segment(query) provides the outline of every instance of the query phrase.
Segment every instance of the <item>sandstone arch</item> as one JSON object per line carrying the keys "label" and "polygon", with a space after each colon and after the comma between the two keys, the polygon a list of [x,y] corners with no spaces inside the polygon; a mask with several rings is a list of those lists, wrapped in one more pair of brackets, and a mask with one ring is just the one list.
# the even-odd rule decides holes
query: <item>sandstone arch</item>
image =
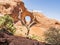
{"label": "sandstone arch", "polygon": [[[25,17],[28,16],[31,18],[30,24],[32,22],[34,17],[33,14],[34,13],[29,12],[24,5],[25,4],[21,1],[17,2],[17,0],[13,1],[14,0],[10,1],[12,0],[8,1],[10,0],[6,1],[8,0],[2,2],[5,2],[3,3],[4,4],[0,3],[2,7],[0,7],[0,13],[5,14],[9,14],[14,20],[14,22],[17,22],[19,20],[18,15],[19,17],[19,13],[21,10],[22,8],[22,12],[20,16],[22,17],[20,17],[22,21],[22,22],[26,24]],[[9,2],[9,3],[8,4],[8,2]],[[13,4],[14,4],[14,5],[13,6]],[[5,7],[6,7],[6,8],[5,9]],[[3,8],[3,9],[2,10],[2,8]]]}
{"label": "sandstone arch", "polygon": [[27,23],[25,19],[26,16],[29,16],[31,19],[30,24],[32,22],[34,17],[32,13],[28,11],[26,11],[21,14],[21,18],[22,22],[26,24]]}
{"label": "sandstone arch", "polygon": [[20,3],[19,1],[17,5],[21,8],[19,9],[22,9],[21,15],[20,16],[21,20],[25,25],[26,23],[25,17],[28,16],[31,18],[30,24],[32,22],[34,17],[33,14],[34,13],[29,12],[24,5],[24,4],[21,0]]}

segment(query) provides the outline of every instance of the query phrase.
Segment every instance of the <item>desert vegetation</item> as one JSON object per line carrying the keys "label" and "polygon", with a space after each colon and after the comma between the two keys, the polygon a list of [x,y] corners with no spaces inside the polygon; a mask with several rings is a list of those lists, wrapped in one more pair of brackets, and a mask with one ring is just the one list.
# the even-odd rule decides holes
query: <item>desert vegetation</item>
{"label": "desert vegetation", "polygon": [[14,33],[16,30],[14,26],[14,23],[12,22],[14,22],[12,18],[8,15],[6,15],[1,17],[0,18],[0,30],[4,29],[8,31],[12,34],[14,34]]}
{"label": "desert vegetation", "polygon": [[51,27],[50,29],[49,27],[49,30],[45,32],[45,41],[50,44],[53,45],[60,45],[60,29],[58,28]]}
{"label": "desert vegetation", "polygon": [[[58,27],[60,27],[60,22],[56,21],[56,20],[45,17],[44,14],[37,11],[38,12],[33,11],[29,11],[25,6],[24,2],[19,0],[7,0],[3,1],[5,0],[0,0],[0,15],[3,15],[1,16],[0,17],[0,44],[3,45],[6,43],[10,43],[9,44],[5,44],[8,45],[45,45],[43,44],[48,43],[47,45],[49,44],[54,45],[60,45],[60,29],[59,28],[55,28],[55,26]],[[29,24],[27,23],[28,21],[26,21],[25,17],[28,16],[32,19],[29,21]],[[13,35],[11,35],[7,34],[7,32],[11,34]],[[44,33],[44,37],[43,35]],[[44,43],[42,43],[43,41]],[[16,24],[18,25],[15,25]],[[52,26],[54,27],[51,27]],[[15,34],[17,35],[14,35]],[[1,43],[2,41],[2,44]]]}
{"label": "desert vegetation", "polygon": [[[0,44],[3,45],[21,45],[19,44],[24,45],[25,44],[26,45],[28,42],[28,45],[34,45],[32,44],[36,45],[34,44],[39,45],[44,45],[44,43],[41,43],[37,41],[37,40],[41,39],[37,36],[33,35],[30,37],[29,36],[29,32],[28,31],[30,31],[30,30],[27,25],[26,29],[27,27],[27,33],[28,35],[27,34],[28,39],[26,38],[15,36],[14,35],[15,30],[16,32],[16,28],[14,26],[14,22],[13,17],[12,19],[9,15],[5,15],[5,16],[0,17],[0,38],[3,40],[0,40],[0,42],[3,42],[1,43]],[[10,35],[11,33],[13,35]],[[9,32],[10,34],[8,34]],[[22,30],[21,29],[21,31],[22,31]],[[4,38],[3,39],[3,37],[4,37]],[[30,43],[30,41],[31,41],[31,42]],[[15,42],[16,42],[16,43],[15,44]],[[22,44],[22,42],[23,42],[23,43]],[[26,42],[27,42],[27,43],[26,44]]]}

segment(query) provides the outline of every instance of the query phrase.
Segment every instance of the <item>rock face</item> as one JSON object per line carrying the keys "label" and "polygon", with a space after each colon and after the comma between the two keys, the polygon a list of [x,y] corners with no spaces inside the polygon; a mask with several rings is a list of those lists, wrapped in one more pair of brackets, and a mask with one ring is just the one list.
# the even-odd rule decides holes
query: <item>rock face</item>
{"label": "rock face", "polygon": [[5,31],[0,31],[0,45],[46,45],[43,43],[39,42],[35,40],[29,39],[22,37],[14,36],[10,34],[8,33],[10,32],[8,32],[4,30]]}
{"label": "rock face", "polygon": [[9,14],[14,20],[14,22],[17,22],[20,18],[24,24],[25,22],[26,24],[25,18],[26,16],[30,16],[32,19],[31,18],[31,22],[34,17],[31,12],[28,11],[24,5],[24,3],[20,0],[7,0],[3,1],[5,0],[0,0],[0,13],[3,14]]}
{"label": "rock face", "polygon": [[17,21],[18,20],[18,16],[17,16],[19,12],[19,7],[16,6],[18,5],[17,2],[22,2],[19,0],[7,0],[3,1],[5,0],[0,0],[0,13],[3,14],[9,14],[12,18],[13,16],[14,21]]}

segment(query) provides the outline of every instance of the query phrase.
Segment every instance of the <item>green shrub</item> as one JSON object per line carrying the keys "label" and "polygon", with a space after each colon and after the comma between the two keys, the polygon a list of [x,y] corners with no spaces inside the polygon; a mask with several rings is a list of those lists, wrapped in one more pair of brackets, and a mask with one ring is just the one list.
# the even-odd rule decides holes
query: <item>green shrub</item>
{"label": "green shrub", "polygon": [[15,32],[15,28],[13,23],[13,19],[8,15],[4,15],[6,16],[0,17],[0,30],[4,28],[5,29],[11,33],[13,34]]}
{"label": "green shrub", "polygon": [[34,39],[40,41],[42,41],[42,38],[39,36],[32,34],[30,35],[32,36],[28,36],[29,38]]}

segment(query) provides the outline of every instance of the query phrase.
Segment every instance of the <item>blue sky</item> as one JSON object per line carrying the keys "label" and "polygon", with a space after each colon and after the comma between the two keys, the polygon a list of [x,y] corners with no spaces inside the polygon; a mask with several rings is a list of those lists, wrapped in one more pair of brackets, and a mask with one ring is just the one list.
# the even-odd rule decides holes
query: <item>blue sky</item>
{"label": "blue sky", "polygon": [[48,17],[51,18],[56,19],[60,21],[60,0],[23,0],[23,2],[24,2],[27,9],[32,10],[39,10],[40,11]]}

